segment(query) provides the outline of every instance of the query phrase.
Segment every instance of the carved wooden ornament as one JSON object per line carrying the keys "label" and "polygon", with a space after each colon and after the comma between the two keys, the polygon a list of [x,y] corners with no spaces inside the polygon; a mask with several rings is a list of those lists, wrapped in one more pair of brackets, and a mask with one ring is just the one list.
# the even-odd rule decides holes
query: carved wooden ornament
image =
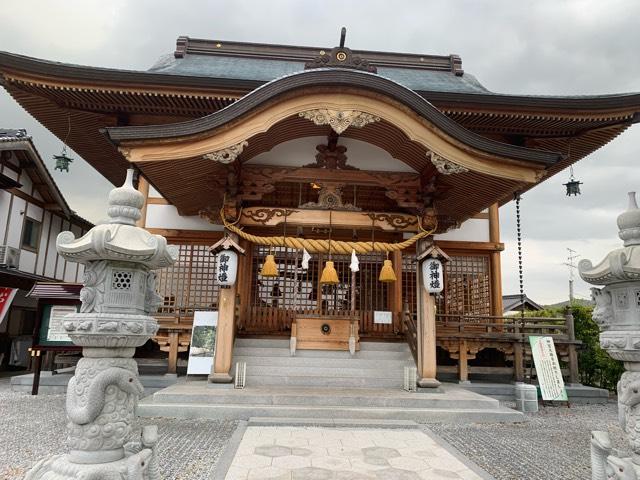
{"label": "carved wooden ornament", "polygon": [[249,145],[247,141],[244,141],[237,144],[224,149],[209,153],[203,155],[204,158],[212,160],[215,162],[226,164],[232,163],[242,152],[245,147]]}
{"label": "carved wooden ornament", "polygon": [[468,169],[449,160],[444,158],[433,152],[427,152],[427,155],[430,156],[432,164],[434,165],[439,173],[446,175],[469,172]]}
{"label": "carved wooden ornament", "polygon": [[307,119],[318,125],[328,125],[338,134],[343,133],[348,127],[352,126],[360,128],[370,123],[380,121],[379,117],[366,113],[354,110],[341,111],[328,109],[314,109],[298,113],[300,117]]}

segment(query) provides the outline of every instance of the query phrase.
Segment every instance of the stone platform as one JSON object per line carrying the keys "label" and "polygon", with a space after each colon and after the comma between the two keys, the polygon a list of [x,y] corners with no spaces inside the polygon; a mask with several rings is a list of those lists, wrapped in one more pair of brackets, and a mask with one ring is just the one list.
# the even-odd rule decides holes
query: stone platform
{"label": "stone platform", "polygon": [[400,480],[443,479],[486,480],[494,478],[466,458],[430,431],[413,428],[406,429],[370,428],[326,428],[315,426],[254,426],[250,421],[228,462],[220,462],[214,476],[215,480],[285,479],[314,480],[348,479],[357,480]]}
{"label": "stone platform", "polygon": [[[65,394],[67,390],[67,386],[74,372],[65,372],[53,374],[49,371],[43,371],[41,374],[38,394]],[[155,375],[151,374],[141,374],[139,378],[144,390],[143,397],[150,395],[175,383],[178,377],[174,374]],[[17,392],[30,393],[32,389],[34,375],[31,373],[11,377],[10,383],[12,391]]]}
{"label": "stone platform", "polygon": [[178,383],[155,393],[139,402],[138,414],[147,417],[199,418],[248,420],[253,417],[316,419],[350,419],[354,420],[379,419],[407,420],[423,423],[448,422],[452,423],[503,422],[523,422],[526,418],[519,412],[500,406],[499,401],[464,389],[455,384],[443,384],[439,392],[406,392],[400,389],[381,388],[373,389],[359,388],[268,386],[257,386],[240,389],[209,384],[204,380],[190,380],[180,379]]}

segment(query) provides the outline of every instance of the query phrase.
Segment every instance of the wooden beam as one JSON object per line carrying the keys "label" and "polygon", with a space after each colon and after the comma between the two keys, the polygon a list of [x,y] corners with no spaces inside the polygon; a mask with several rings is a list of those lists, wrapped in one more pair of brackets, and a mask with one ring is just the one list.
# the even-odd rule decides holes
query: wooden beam
{"label": "wooden beam", "polygon": [[504,250],[504,244],[499,242],[482,242],[460,241],[455,241],[435,240],[434,243],[445,251],[454,250],[466,250],[491,251],[495,251],[499,252]]}
{"label": "wooden beam", "polygon": [[139,174],[138,183],[138,189],[140,193],[144,196],[145,201],[143,206],[141,210],[141,218],[136,222],[136,226],[143,228],[146,226],[147,208],[149,201],[149,183],[147,179],[143,176]]}
{"label": "wooden beam", "polygon": [[374,218],[376,227],[384,231],[401,232],[417,232],[419,228],[416,216],[403,213],[371,212],[337,211],[306,209],[287,209],[276,207],[256,207],[243,208],[240,224],[246,226],[260,226],[264,227],[281,225],[286,220],[288,225],[297,226],[308,226],[329,225],[330,221],[334,228],[363,229],[371,229]]}
{"label": "wooden beam", "polygon": [[224,232],[220,231],[192,230],[172,229],[150,228],[146,228],[147,231],[153,234],[164,236],[169,242],[178,243],[205,244],[213,244],[224,236]]}

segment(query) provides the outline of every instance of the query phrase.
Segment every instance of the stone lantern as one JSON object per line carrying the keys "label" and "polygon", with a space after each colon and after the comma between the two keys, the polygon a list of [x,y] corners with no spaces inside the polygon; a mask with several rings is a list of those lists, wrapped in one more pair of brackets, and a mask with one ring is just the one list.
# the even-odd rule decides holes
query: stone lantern
{"label": "stone lantern", "polygon": [[27,475],[25,479],[91,479],[154,480],[160,478],[155,457],[156,427],[145,427],[140,434],[136,427],[135,407],[143,389],[138,377],[137,364],[133,358],[136,347],[141,346],[156,333],[158,326],[152,315],[161,301],[155,290],[155,269],[171,266],[177,258],[177,249],[168,245],[163,237],[151,234],[134,225],[141,215],[144,198],[132,185],[133,170],[128,170],[125,185],[110,191],[109,198],[108,219],[77,240],[72,232],[61,232],[57,238],[57,251],[67,260],[85,264],[85,269],[80,312],[68,315],[62,324],[74,343],[83,347],[83,355],[68,386],[66,403],[69,453],[41,460]]}
{"label": "stone lantern", "polygon": [[607,432],[592,432],[592,480],[623,479],[640,479],[640,214],[633,191],[629,195],[629,209],[618,216],[619,237],[624,241],[624,246],[609,253],[602,262],[594,266],[589,260],[582,260],[578,266],[580,275],[586,282],[604,287],[591,289],[596,305],[593,312],[593,318],[600,328],[600,345],[613,358],[624,362],[625,370],[617,386],[619,414],[621,426],[629,441],[631,457],[621,458],[617,452],[613,455]]}

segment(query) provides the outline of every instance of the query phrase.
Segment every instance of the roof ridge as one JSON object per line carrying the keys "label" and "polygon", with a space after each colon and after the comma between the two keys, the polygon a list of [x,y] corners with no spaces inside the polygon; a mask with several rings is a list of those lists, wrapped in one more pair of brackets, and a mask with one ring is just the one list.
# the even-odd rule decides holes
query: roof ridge
{"label": "roof ridge", "polygon": [[[323,52],[331,52],[332,48],[245,42],[192,38],[188,36],[180,36],[176,41],[176,49],[173,56],[178,59],[183,58],[187,55],[213,55],[239,57],[246,57],[294,61],[311,61]],[[375,51],[352,49],[353,54],[364,58],[371,63],[383,67],[392,67],[413,68],[429,70],[449,71],[459,76],[463,76],[462,61],[460,56],[456,54],[441,55]]]}

